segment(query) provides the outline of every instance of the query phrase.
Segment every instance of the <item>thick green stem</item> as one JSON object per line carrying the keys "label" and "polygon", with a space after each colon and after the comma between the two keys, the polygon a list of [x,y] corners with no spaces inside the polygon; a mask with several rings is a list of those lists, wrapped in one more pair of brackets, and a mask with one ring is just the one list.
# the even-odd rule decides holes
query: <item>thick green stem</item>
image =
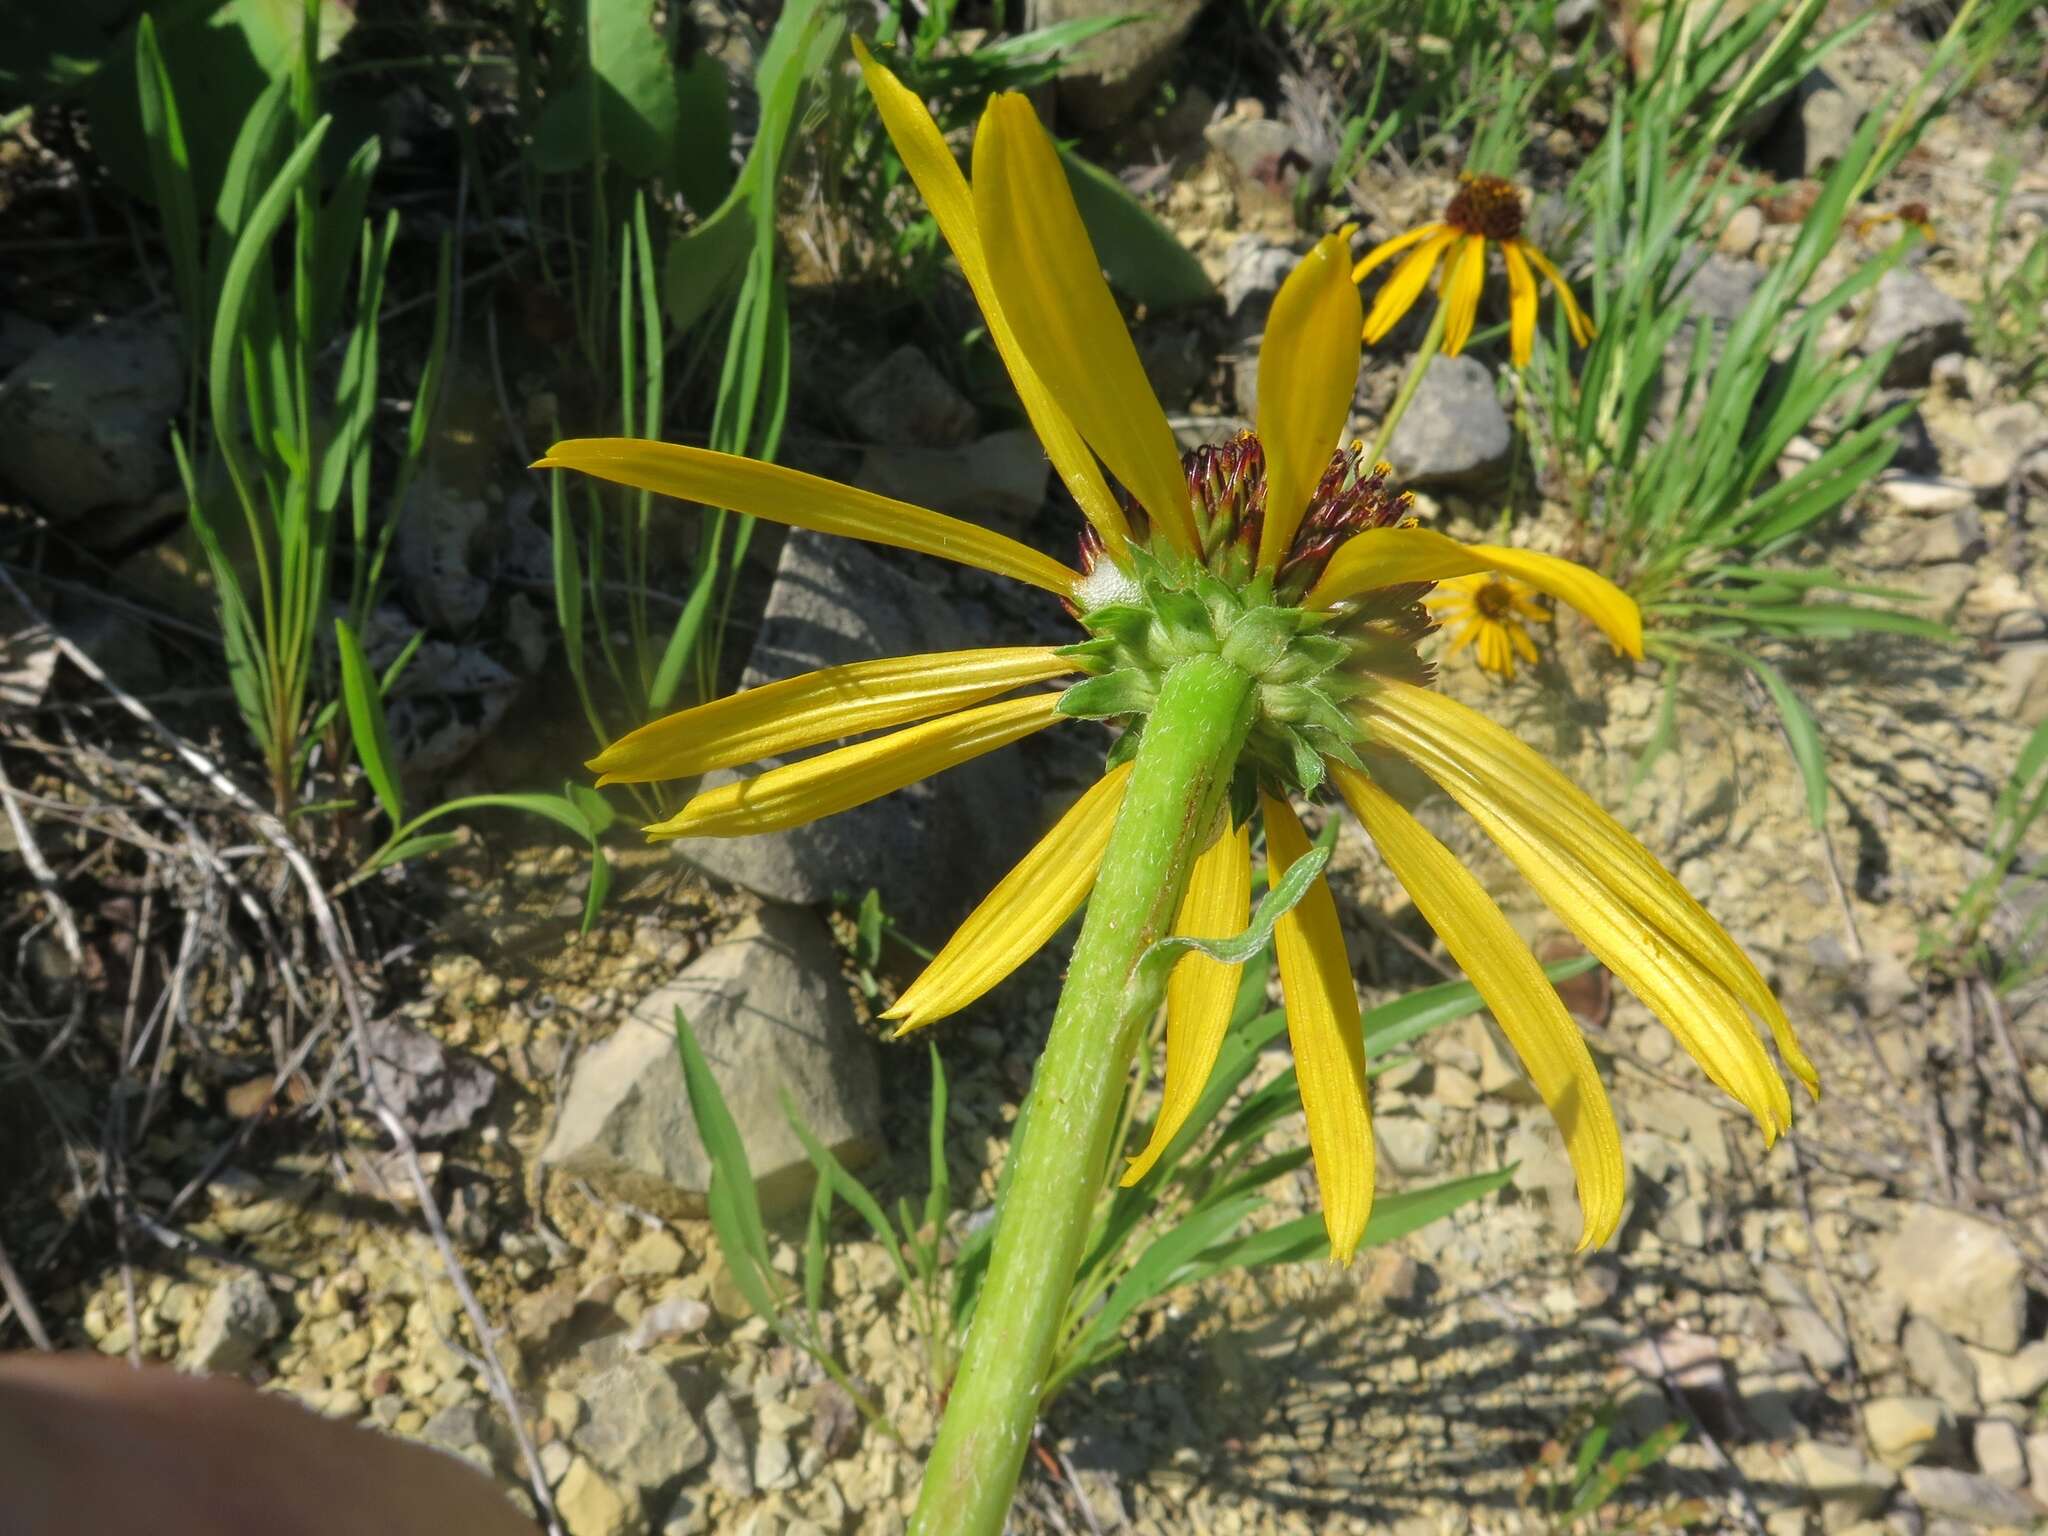
{"label": "thick green stem", "polygon": [[1170,931],[1194,860],[1211,830],[1251,722],[1254,681],[1214,655],[1179,662],[1167,672],[1143,737],[1014,1145],[990,1262],[955,1383],[927,1468],[911,1536],[998,1536],[1004,1526],[1102,1179],[1140,1032],[1159,1005],[1161,985],[1139,982],[1136,964],[1148,947]]}
{"label": "thick green stem", "polygon": [[1439,353],[1446,327],[1447,307],[1439,294],[1429,329],[1375,435],[1368,458],[1372,462],[1381,461],[1395,428],[1411,404],[1429,364]]}

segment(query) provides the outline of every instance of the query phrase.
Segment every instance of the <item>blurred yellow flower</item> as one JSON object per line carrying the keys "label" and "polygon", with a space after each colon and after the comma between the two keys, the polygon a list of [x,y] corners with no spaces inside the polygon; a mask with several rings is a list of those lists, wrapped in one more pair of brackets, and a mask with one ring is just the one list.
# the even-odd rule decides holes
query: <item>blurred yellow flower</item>
{"label": "blurred yellow flower", "polygon": [[[1281,287],[1260,348],[1257,430],[1182,456],[1103,278],[1052,143],[1021,95],[992,98],[973,143],[971,186],[919,99],[855,44],[885,126],[960,265],[1046,453],[1087,520],[1078,571],[1006,535],[798,471],[690,447],[627,439],[565,440],[538,461],[682,500],[947,558],[1033,585],[1061,599],[1089,637],[1073,647],[1025,646],[860,662],[774,683],[648,724],[605,749],[590,765],[606,784],[690,777],[863,735],[865,739],[701,791],[650,837],[733,836],[793,826],[873,799],[1067,718],[1119,721],[1134,742],[1165,675],[1200,658],[1220,658],[1253,680],[1254,713],[1235,773],[1244,789],[1195,860],[1173,930],[1195,938],[1235,935],[1248,925],[1255,803],[1274,881],[1310,847],[1290,799],[1333,782],[1501,1023],[1558,1123],[1577,1172],[1588,1245],[1612,1235],[1623,1207],[1621,1140],[1591,1054],[1532,955],[1473,876],[1368,774],[1373,755],[1406,757],[1466,807],[1560,914],[1773,1137],[1790,1122],[1790,1097],[1748,1020],[1753,1012],[1809,1087],[1813,1072],[1756,968],[1654,858],[1568,780],[1495,725],[1429,690],[1416,646],[1430,627],[1421,603],[1433,583],[1498,572],[1585,613],[1627,655],[1643,653],[1638,606],[1605,579],[1570,562],[1513,548],[1462,544],[1415,525],[1386,468],[1339,444],[1355,390],[1363,315],[1341,236],[1321,240]],[[1367,1226],[1375,1175],[1359,1002],[1330,888],[1319,876],[1276,926],[1275,944],[1304,1112],[1334,1256],[1348,1260]],[[1121,751],[1102,776],[1000,882],[887,1013],[906,1031],[965,1008],[1017,969],[1087,901],[1135,774]],[[1240,968],[1191,952],[1168,976],[1165,1097],[1150,1142],[1125,1175],[1139,1179],[1188,1118],[1221,1048]],[[1065,693],[1023,690],[1080,673]]]}
{"label": "blurred yellow flower", "polygon": [[1516,656],[1532,666],[1538,661],[1538,650],[1529,625],[1552,623],[1553,615],[1528,585],[1503,575],[1484,573],[1441,581],[1424,604],[1450,637],[1445,659],[1469,649],[1478,666],[1511,681],[1516,674]]}
{"label": "blurred yellow flower", "polygon": [[1363,340],[1377,344],[1413,306],[1440,262],[1445,270],[1438,300],[1448,309],[1442,351],[1451,357],[1461,354],[1474,327],[1486,269],[1487,242],[1499,244],[1509,285],[1511,354],[1516,367],[1525,367],[1531,356],[1537,309],[1537,272],[1558,292],[1574,342],[1583,347],[1591,342],[1595,329],[1554,264],[1522,234],[1524,213],[1521,195],[1511,182],[1489,175],[1466,174],[1439,218],[1381,243],[1354,266],[1353,281],[1360,281],[1394,256],[1407,253],[1382,286],[1364,323]]}
{"label": "blurred yellow flower", "polygon": [[1915,201],[1901,204],[1895,208],[1863,219],[1855,227],[1859,237],[1866,236],[1886,224],[1896,222],[1916,232],[1925,240],[1932,243],[1938,240],[1938,233],[1927,205],[1921,202]]}

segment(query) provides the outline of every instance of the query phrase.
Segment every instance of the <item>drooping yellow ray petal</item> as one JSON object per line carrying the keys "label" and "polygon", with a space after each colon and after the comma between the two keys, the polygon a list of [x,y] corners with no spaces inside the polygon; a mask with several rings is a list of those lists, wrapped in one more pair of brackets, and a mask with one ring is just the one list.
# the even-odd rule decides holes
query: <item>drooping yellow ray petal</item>
{"label": "drooping yellow ray petal", "polygon": [[1641,612],[1633,599],[1603,576],[1569,560],[1505,546],[1465,545],[1432,530],[1413,527],[1386,527],[1363,530],[1337,549],[1304,601],[1305,608],[1322,609],[1367,591],[1398,584],[1433,581],[1485,571],[1507,573],[1578,611],[1600,628],[1620,651],[1637,659],[1643,655]]}
{"label": "drooping yellow ray petal", "polygon": [[[1230,1023],[1242,969],[1191,951],[1178,961],[1168,979],[1165,1077],[1161,1105],[1147,1145],[1130,1163],[1120,1182],[1133,1186],[1148,1173],[1181,1129],[1206,1087]],[[1177,935],[1204,938],[1229,938],[1243,931],[1249,920],[1251,879],[1249,822],[1224,831],[1197,860],[1172,931]]]}
{"label": "drooping yellow ray petal", "polygon": [[1443,343],[1443,354],[1454,357],[1461,354],[1474,328],[1484,280],[1486,240],[1480,236],[1467,236],[1449,258],[1440,302],[1446,306],[1446,325]]}
{"label": "drooping yellow ray petal", "polygon": [[1552,262],[1534,245],[1525,241],[1517,243],[1530,261],[1548,280],[1556,291],[1566,311],[1568,325],[1575,342],[1581,346],[1589,345],[1595,334],[1595,328],[1591,320],[1579,305],[1569,285]]}
{"label": "drooping yellow ray petal", "polygon": [[1097,454],[1180,549],[1195,549],[1196,533],[1178,446],[1099,267],[1054,146],[1023,95],[1003,92],[990,99],[973,146],[972,193],[985,256],[999,304],[1024,353]]}
{"label": "drooping yellow ray petal", "polygon": [[[1278,920],[1274,947],[1281,974],[1290,1040],[1334,1260],[1348,1264],[1369,1220],[1374,1187],[1375,1149],[1367,1096],[1360,1010],[1334,900],[1320,875],[1300,902]],[[1289,804],[1261,793],[1261,805],[1267,841],[1269,880],[1277,882],[1294,861],[1306,855],[1311,844]]]}
{"label": "drooping yellow ray petal", "polygon": [[1389,259],[1416,244],[1442,232],[1446,226],[1433,220],[1382,242],[1373,249],[1352,268],[1353,283],[1359,282]]}
{"label": "drooping yellow ray petal", "polygon": [[1057,694],[1045,693],[969,709],[701,792],[672,817],[642,829],[652,841],[692,836],[743,836],[801,825],[854,807],[1009,743],[1055,722]]}
{"label": "drooping yellow ray petal", "polygon": [[1526,368],[1531,359],[1537,314],[1537,293],[1535,281],[1523,252],[1523,244],[1516,239],[1502,242],[1502,252],[1510,290],[1510,325],[1511,357],[1516,368]]}
{"label": "drooping yellow ray petal", "polygon": [[1372,706],[1366,714],[1374,745],[1400,753],[1426,772],[1468,812],[1579,939],[1643,1001],[1717,1085],[1752,1112],[1769,1140],[1790,1124],[1790,1099],[1736,996],[1710,967],[1606,882],[1606,870],[1579,857],[1542,820],[1529,817],[1490,779],[1474,771],[1450,746],[1395,713]]}
{"label": "drooping yellow ray petal", "polygon": [[1067,597],[1078,579],[1076,572],[1021,542],[955,518],[784,467],[708,450],[641,439],[592,438],[558,441],[531,468],[573,469],[597,478],[678,499],[728,509],[776,523],[920,552],[1006,576]]}
{"label": "drooping yellow ray petal", "polygon": [[1434,233],[1407,254],[1379,290],[1364,323],[1362,335],[1365,343],[1378,343],[1416,302],[1445,249],[1462,237],[1455,230],[1439,226]]}
{"label": "drooping yellow ray petal", "polygon": [[1584,1041],[1534,957],[1474,876],[1404,808],[1358,771],[1333,761],[1328,766],[1337,788],[1356,813],[1413,902],[1493,1012],[1558,1125],[1575,1172],[1584,1221],[1579,1248],[1595,1247],[1611,1238],[1621,1218],[1626,1178],[1619,1134],[1603,1084]]}
{"label": "drooping yellow ray petal", "polygon": [[618,739],[585,765],[599,775],[598,786],[685,778],[846,737],[906,724],[974,704],[1023,684],[1071,673],[1075,665],[1051,647],[1010,647],[895,657],[831,667],[751,689],[658,719]]}
{"label": "drooping yellow ray petal", "polygon": [[1798,1041],[1783,1008],[1751,960],[1727,932],[1638,839],[1538,753],[1486,717],[1431,690],[1393,682],[1373,703],[1385,713],[1400,715],[1456,753],[1474,775],[1492,785],[1519,818],[1542,827],[1550,840],[1571,852],[1765,1022],[1787,1064],[1812,1095],[1819,1095],[1818,1073]]}
{"label": "drooping yellow ray petal", "polygon": [[1107,771],[980,903],[884,1017],[898,1022],[898,1036],[960,1011],[1002,981],[1041,948],[1081,905],[1091,891],[1132,771],[1128,761]]}
{"label": "drooping yellow ray petal", "polygon": [[1257,562],[1266,569],[1276,566],[1289,549],[1310,497],[1326,469],[1351,411],[1360,361],[1361,305],[1356,287],[1345,270],[1345,243],[1334,234],[1321,240],[1288,277],[1273,302],[1259,352],[1256,427],[1265,458],[1267,494]]}
{"label": "drooping yellow ray petal", "polygon": [[1021,348],[999,301],[989,274],[969,185],[923,102],[874,59],[857,36],[852,42],[867,84],[892,141],[955,256],[989,326],[989,334],[1010,375],[1027,416],[1058,473],[1086,517],[1101,536],[1112,559],[1123,565],[1128,537],[1127,522],[1094,457]]}

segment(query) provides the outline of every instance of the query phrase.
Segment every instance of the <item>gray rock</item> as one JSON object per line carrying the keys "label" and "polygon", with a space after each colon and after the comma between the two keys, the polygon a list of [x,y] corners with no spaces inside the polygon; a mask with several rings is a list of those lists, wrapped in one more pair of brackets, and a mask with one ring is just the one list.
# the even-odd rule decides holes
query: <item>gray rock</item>
{"label": "gray rock", "polygon": [[283,1322],[264,1278],[248,1271],[237,1271],[216,1285],[209,1295],[184,1364],[190,1369],[202,1373],[240,1373],[253,1364],[262,1348],[280,1334]]}
{"label": "gray rock", "polygon": [[1907,1372],[1913,1381],[1941,1400],[1959,1416],[1974,1414],[1981,1407],[1974,1365],[1958,1341],[1922,1316],[1908,1320],[1901,1343]]}
{"label": "gray rock", "polygon": [[1307,162],[1293,127],[1275,118],[1238,112],[1211,123],[1204,128],[1203,137],[1223,163],[1241,220],[1292,224],[1295,191]]}
{"label": "gray rock", "polygon": [[868,449],[853,483],[861,488],[970,521],[1012,536],[1022,533],[1036,517],[1045,502],[1049,462],[1035,434],[1026,427],[993,434],[958,448],[875,447]]}
{"label": "gray rock", "polygon": [[2029,1486],[2032,1497],[2044,1508],[2048,1508],[2048,1431],[2033,1433],[2026,1438],[2025,1447],[2029,1468]]}
{"label": "gray rock", "polygon": [[1767,159],[1781,176],[1794,179],[1819,178],[1838,161],[1852,140],[1863,109],[1825,70],[1816,68],[1802,79],[1775,128]]}
{"label": "gray rock", "polygon": [[1977,1349],[1967,1349],[1981,1395],[1985,1402],[2032,1402],[2048,1385],[2048,1339],[2034,1341],[2010,1355]]}
{"label": "gray rock", "polygon": [[2026,1487],[2028,1480],[2028,1457],[2018,1427],[2008,1419],[1986,1418],[1977,1422],[1972,1431],[1972,1456],[1982,1475],[2003,1487],[2016,1490]]}
{"label": "gray rock", "polygon": [[13,310],[0,310],[0,375],[8,373],[56,338],[56,332],[40,322]]}
{"label": "gray rock", "polygon": [[0,477],[54,520],[66,521],[101,508],[135,507],[173,484],[176,475],[167,432],[184,395],[184,367],[174,322],[117,322],[97,325],[46,344],[16,366],[0,384]]}
{"label": "gray rock", "polygon": [[1865,1436],[1878,1458],[1890,1467],[1904,1467],[1929,1456],[1952,1452],[1957,1442],[1956,1423],[1950,1410],[1936,1398],[1918,1396],[1891,1396],[1874,1398],[1864,1405],[1862,1416]]}
{"label": "gray rock", "polygon": [[1740,317],[1764,279],[1764,269],[1755,262],[1711,253],[1702,260],[1679,293],[1679,301],[1687,306],[1696,318],[1729,324]]}
{"label": "gray rock", "polygon": [[579,1389],[589,1413],[571,1437],[574,1444],[608,1479],[647,1492],[665,1490],[709,1457],[711,1448],[669,1370],[650,1360],[630,1357],[588,1379]]}
{"label": "gray rock", "polygon": [[1903,1475],[1907,1494],[1929,1514],[1951,1518],[1970,1526],[2028,1528],[2041,1518],[2042,1510],[2032,1500],[1984,1476],[1948,1468],[1932,1467],[1909,1467]]}
{"label": "gray rock", "polygon": [[413,612],[430,628],[454,635],[466,634],[481,617],[490,600],[499,554],[504,546],[504,517],[479,495],[463,495],[429,472],[414,480],[399,515],[394,554],[400,588]]}
{"label": "gray rock", "polygon": [[2006,650],[1997,663],[2002,683],[2000,708],[2021,725],[2031,728],[2048,718],[2048,641],[2016,643]]}
{"label": "gray rock", "polygon": [[1838,1331],[1811,1305],[1794,1304],[1780,1308],[1776,1314],[1788,1341],[1821,1379],[1826,1380],[1842,1372],[1849,1362],[1848,1348]]}
{"label": "gray rock", "polygon": [[1386,452],[1400,482],[1413,486],[1478,486],[1497,478],[1508,466],[1512,444],[1510,421],[1499,403],[1492,372],[1471,356],[1432,358],[1409,408],[1396,425]]}
{"label": "gray rock", "polygon": [[709,1476],[712,1484],[736,1500],[752,1498],[756,1491],[753,1475],[753,1465],[744,1428],[730,1399],[723,1391],[715,1393],[706,1404],[704,1419],[714,1450]]}
{"label": "gray rock", "polygon": [[[885,908],[917,938],[942,939],[970,902],[979,899],[1039,831],[1034,784],[1014,750],[998,750],[863,806],[787,831],[733,839],[681,839],[677,850],[703,870],[773,900],[808,905],[877,887]],[[944,599],[855,542],[797,531],[785,544],[742,686],[751,687],[823,666],[895,655],[967,648],[986,642]],[[707,785],[738,776],[729,772],[706,778]],[[1011,814],[989,815],[988,807],[1010,807]]]}
{"label": "gray rock", "polygon": [[[1117,125],[1145,100],[1200,12],[1202,0],[1159,0],[1135,13],[1139,18],[1096,35],[1079,46],[1063,52],[1058,82],[1059,106],[1085,128],[1099,130]],[[1027,30],[1078,19],[1135,14],[1122,0],[1030,0],[1024,11]]]}
{"label": "gray rock", "polygon": [[1830,1516],[1853,1521],[1877,1512],[1899,1482],[1899,1473],[1867,1457],[1859,1448],[1808,1440],[1795,1444],[1791,1453],[1811,1498],[1824,1507]]}
{"label": "gray rock", "polygon": [[1428,1169],[1436,1160],[1441,1138],[1438,1128],[1428,1120],[1409,1115],[1386,1114],[1376,1117],[1374,1125],[1375,1136],[1390,1168],[1403,1173],[1416,1173]]}
{"label": "gray rock", "polygon": [[497,1075],[476,1058],[451,1050],[424,1032],[392,1017],[371,1022],[366,1031],[374,1083],[390,1108],[403,1119],[417,1137],[432,1139],[452,1135],[469,1127],[488,1104],[496,1087]]}
{"label": "gray rock", "polygon": [[1857,349],[1867,356],[1896,343],[1896,348],[1880,382],[1888,388],[1919,387],[1928,384],[1936,357],[1963,350],[1968,346],[1968,313],[1962,305],[1911,268],[1894,267],[1878,283]]}
{"label": "gray rock", "polygon": [[494,1409],[480,1401],[473,1399],[438,1410],[421,1429],[419,1438],[474,1463],[485,1471],[510,1471],[517,1466],[517,1445],[508,1427]]}
{"label": "gray rock", "polygon": [[886,356],[841,397],[840,408],[859,437],[866,442],[897,447],[947,448],[961,446],[972,436],[977,422],[974,409],[916,346],[905,344]]}
{"label": "gray rock", "polygon": [[1226,315],[1234,322],[1240,334],[1247,337],[1262,332],[1272,301],[1300,259],[1290,246],[1258,235],[1243,235],[1233,242],[1225,256],[1225,270],[1221,285]]}
{"label": "gray rock", "polygon": [[2025,1263],[2014,1241],[1996,1226],[1963,1214],[1931,1206],[1915,1207],[1880,1256],[1877,1285],[1898,1295],[1912,1313],[1927,1318],[1960,1340],[2007,1355],[2017,1351],[2022,1342],[2026,1308]]}
{"label": "gray rock", "polygon": [[1972,506],[1902,530],[1896,546],[1895,560],[1922,566],[1974,560],[1983,553],[1986,543],[1983,521],[1978,509]]}
{"label": "gray rock", "polygon": [[786,1206],[808,1193],[812,1167],[783,1110],[783,1095],[813,1135],[846,1161],[865,1162],[881,1145],[878,1077],[872,1047],[855,1022],[833,948],[821,921],[808,911],[770,906],[702,955],[673,981],[641,1000],[614,1034],[580,1058],[542,1160],[587,1179],[604,1191],[667,1215],[702,1214],[711,1168],[691,1114],[675,1052],[673,1019],[678,1007],[687,1017],[738,1126],[761,1197],[772,1209]]}

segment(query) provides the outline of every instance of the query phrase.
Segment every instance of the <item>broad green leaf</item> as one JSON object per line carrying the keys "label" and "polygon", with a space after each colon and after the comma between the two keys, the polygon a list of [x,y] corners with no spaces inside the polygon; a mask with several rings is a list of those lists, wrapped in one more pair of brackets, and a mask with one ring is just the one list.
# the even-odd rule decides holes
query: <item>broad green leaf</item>
{"label": "broad green leaf", "polygon": [[1128,297],[1157,311],[1201,303],[1215,292],[1198,260],[1112,176],[1063,147],[1059,152],[1078,210],[1097,256],[1111,284]]}

